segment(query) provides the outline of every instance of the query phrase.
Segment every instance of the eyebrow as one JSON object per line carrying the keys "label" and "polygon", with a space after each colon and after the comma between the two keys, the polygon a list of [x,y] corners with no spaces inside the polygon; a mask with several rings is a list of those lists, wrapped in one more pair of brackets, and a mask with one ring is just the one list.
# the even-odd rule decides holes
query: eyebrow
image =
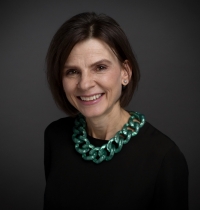
{"label": "eyebrow", "polygon": [[[90,67],[93,67],[100,64],[105,63],[109,65],[113,64],[112,63],[112,62],[106,59],[101,59],[103,60],[100,60],[90,65]],[[64,65],[64,68],[79,68],[75,65]]]}
{"label": "eyebrow", "polygon": [[103,60],[100,60],[90,65],[90,67],[92,67],[103,63],[107,63],[109,65],[113,64],[112,63],[112,62],[106,59],[101,59]]}

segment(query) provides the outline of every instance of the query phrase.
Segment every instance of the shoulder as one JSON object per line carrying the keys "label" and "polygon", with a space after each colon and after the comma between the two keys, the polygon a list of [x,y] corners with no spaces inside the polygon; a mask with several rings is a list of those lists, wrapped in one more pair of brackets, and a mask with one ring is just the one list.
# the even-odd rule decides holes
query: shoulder
{"label": "shoulder", "polygon": [[49,147],[54,148],[54,150],[58,147],[62,145],[62,148],[67,142],[69,143],[72,141],[66,141],[66,139],[71,139],[72,134],[73,130],[74,120],[75,118],[70,117],[66,117],[64,118],[59,119],[55,121],[54,121],[47,126],[44,133],[44,142],[46,150]]}
{"label": "shoulder", "polygon": [[177,158],[184,159],[184,157],[182,153],[179,148],[174,141],[170,139],[167,135],[163,134],[163,133],[153,126],[148,122],[147,121],[141,129],[138,136],[140,138],[139,139],[148,152],[155,155],[155,156],[159,157],[164,160],[165,159],[175,158],[176,157]]}
{"label": "shoulder", "polygon": [[141,135],[145,138],[149,138],[155,141],[161,141],[162,139],[162,143],[165,143],[170,145],[174,145],[174,142],[166,135],[160,131],[148,122],[145,122],[144,126],[142,127],[140,131],[140,135]]}
{"label": "shoulder", "polygon": [[57,120],[52,122],[46,127],[45,131],[45,135],[51,133],[51,134],[54,133],[61,133],[63,131],[71,131],[73,127],[74,123],[74,119],[76,118],[70,117],[64,117],[66,118],[61,118]]}

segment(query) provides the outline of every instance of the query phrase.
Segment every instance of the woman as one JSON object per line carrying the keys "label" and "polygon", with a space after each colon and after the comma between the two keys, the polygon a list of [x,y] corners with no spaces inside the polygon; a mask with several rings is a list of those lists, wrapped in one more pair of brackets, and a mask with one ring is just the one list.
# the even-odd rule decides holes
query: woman
{"label": "woman", "polygon": [[82,13],[71,18],[62,25],[53,38],[47,54],[47,76],[51,91],[57,104],[69,117],[63,118],[52,123],[45,129],[45,166],[46,186],[44,200],[44,209],[155,209],[182,209],[188,209],[187,194],[188,169],[183,155],[173,141],[156,129],[146,121],[143,115],[137,112],[129,112],[124,109],[131,99],[140,77],[138,65],[125,34],[115,20],[105,15],[97,15],[93,13]]}

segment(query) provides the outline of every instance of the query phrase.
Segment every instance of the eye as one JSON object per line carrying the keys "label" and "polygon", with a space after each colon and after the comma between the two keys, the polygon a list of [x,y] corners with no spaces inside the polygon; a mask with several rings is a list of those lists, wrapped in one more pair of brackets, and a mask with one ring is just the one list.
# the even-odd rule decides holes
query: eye
{"label": "eye", "polygon": [[75,69],[70,69],[66,71],[65,74],[67,76],[73,76],[79,74],[79,73],[80,72]]}
{"label": "eye", "polygon": [[98,65],[97,67],[97,71],[101,71],[106,69],[107,67],[103,65]]}

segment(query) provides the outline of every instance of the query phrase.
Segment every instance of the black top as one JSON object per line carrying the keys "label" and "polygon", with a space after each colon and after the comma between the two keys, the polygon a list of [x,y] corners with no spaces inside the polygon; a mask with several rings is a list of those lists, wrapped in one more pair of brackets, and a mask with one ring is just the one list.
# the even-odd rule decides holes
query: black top
{"label": "black top", "polygon": [[[74,118],[68,117],[56,121],[50,124],[45,131],[45,154],[44,158],[46,182],[46,187],[44,197],[44,210],[85,209],[100,210],[107,209],[112,210],[116,209],[149,210],[184,210],[188,209],[188,170],[186,161],[183,155],[175,143],[147,122],[144,125],[140,130],[137,136],[131,138],[128,144],[125,144],[120,152],[114,155],[113,159],[98,164],[82,159],[81,154],[77,153],[74,147],[75,145],[72,139],[72,130],[74,122]],[[96,146],[100,146],[108,142],[105,140],[100,140],[89,137],[90,142]]]}

